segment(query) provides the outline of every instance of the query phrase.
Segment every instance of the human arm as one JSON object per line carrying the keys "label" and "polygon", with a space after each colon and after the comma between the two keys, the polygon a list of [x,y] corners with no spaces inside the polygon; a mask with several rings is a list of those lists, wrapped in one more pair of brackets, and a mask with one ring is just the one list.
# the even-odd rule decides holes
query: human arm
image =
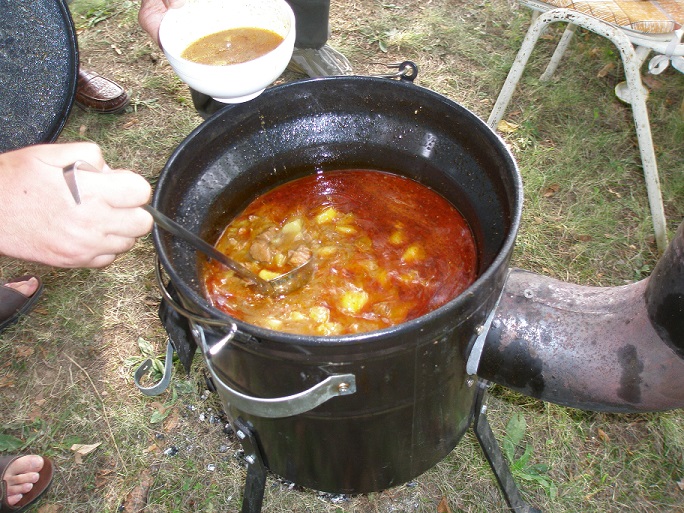
{"label": "human arm", "polygon": [[[0,254],[59,267],[102,267],[111,263],[116,257],[132,248],[137,239],[150,231],[153,223],[150,215],[138,207],[150,201],[151,188],[145,179],[132,171],[111,169],[107,166],[97,145],[82,142],[77,143],[38,145],[0,154]],[[81,172],[77,176],[82,204],[76,205],[63,177],[63,168],[77,160],[86,161],[103,171],[101,173]]]}
{"label": "human arm", "polygon": [[172,8],[180,8],[185,2],[185,0],[142,0],[138,15],[139,25],[149,34],[153,41],[159,45],[159,29],[162,19],[167,11]]}

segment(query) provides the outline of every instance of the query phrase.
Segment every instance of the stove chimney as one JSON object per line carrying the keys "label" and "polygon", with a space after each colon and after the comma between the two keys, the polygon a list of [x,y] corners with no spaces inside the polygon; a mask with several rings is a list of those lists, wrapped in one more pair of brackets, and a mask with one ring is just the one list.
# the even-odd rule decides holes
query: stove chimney
{"label": "stove chimney", "polygon": [[570,284],[519,269],[511,271],[486,339],[477,372],[478,376],[530,396],[561,405],[587,410],[610,412],[641,412],[666,410],[684,407],[684,222],[659,261],[650,277],[631,285],[612,287],[591,287]]}

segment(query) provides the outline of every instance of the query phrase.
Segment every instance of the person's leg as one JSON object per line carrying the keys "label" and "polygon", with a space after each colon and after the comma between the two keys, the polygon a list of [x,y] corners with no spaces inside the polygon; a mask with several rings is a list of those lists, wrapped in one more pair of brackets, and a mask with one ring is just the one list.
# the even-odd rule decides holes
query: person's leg
{"label": "person's leg", "polygon": [[18,292],[28,297],[32,296],[36,291],[40,284],[36,277],[30,276],[26,280],[18,282],[9,282],[4,284],[3,286],[13,289]]}
{"label": "person's leg", "polygon": [[329,16],[330,0],[286,0],[294,12],[296,23],[296,34],[295,47],[303,49],[306,48],[319,49],[323,47],[327,41],[329,36]]}
{"label": "person's leg", "polygon": [[[130,102],[129,96],[123,87],[116,82],[93,72],[84,69],[79,64],[79,69],[75,102],[77,106],[84,110],[106,114],[114,114],[123,112]],[[67,0],[69,6],[73,0]]]}
{"label": "person's leg", "polygon": [[115,114],[123,112],[130,102],[129,95],[121,85],[116,82],[97,73],[85,70],[81,65],[79,69],[75,101],[76,105],[84,110],[94,112],[106,114]]}
{"label": "person's leg", "polygon": [[51,460],[37,455],[30,455],[26,456],[0,456],[0,511],[23,511],[39,499],[48,489],[53,479],[54,467]]}
{"label": "person's leg", "polygon": [[330,33],[329,22],[330,0],[286,0],[290,5],[295,15],[297,32],[294,51],[289,69],[305,74],[311,77],[347,75],[352,74],[352,68],[346,57],[331,47],[327,43]]}
{"label": "person's leg", "polygon": [[35,455],[30,455],[17,458],[8,466],[3,476],[7,496],[3,498],[8,505],[13,506],[19,502],[25,494],[29,493],[40,477],[40,472],[43,467],[44,461],[42,457]]}
{"label": "person's leg", "polygon": [[6,283],[0,285],[0,333],[9,326],[17,322],[22,315],[25,315],[32,310],[41,295],[43,286],[39,277],[31,275],[25,275],[7,281]]}
{"label": "person's leg", "polygon": [[191,96],[195,109],[202,118],[206,120],[217,111],[226,105],[223,103],[216,100],[210,96],[190,88]]}

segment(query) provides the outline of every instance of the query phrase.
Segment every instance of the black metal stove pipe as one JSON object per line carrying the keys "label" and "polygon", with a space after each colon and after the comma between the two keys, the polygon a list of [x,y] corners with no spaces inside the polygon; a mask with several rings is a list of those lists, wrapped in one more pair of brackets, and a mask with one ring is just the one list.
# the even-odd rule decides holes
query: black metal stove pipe
{"label": "black metal stove pipe", "polygon": [[480,377],[541,400],[586,410],[613,412],[638,412],[666,410],[684,407],[684,222],[649,278],[633,284],[617,287],[593,287],[573,285],[518,269],[511,271],[484,346],[477,373]]}

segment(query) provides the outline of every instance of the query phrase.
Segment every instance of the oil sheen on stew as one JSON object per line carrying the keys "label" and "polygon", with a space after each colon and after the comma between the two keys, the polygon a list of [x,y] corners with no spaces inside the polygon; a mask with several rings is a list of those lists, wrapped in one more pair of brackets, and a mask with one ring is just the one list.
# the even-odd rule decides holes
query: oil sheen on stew
{"label": "oil sheen on stew", "polygon": [[238,319],[273,330],[306,335],[331,336],[378,330],[419,317],[443,305],[454,298],[476,279],[477,252],[470,228],[458,210],[441,195],[415,181],[391,173],[359,169],[322,172],[286,183],[260,196],[229,224],[215,246],[267,280],[293,269],[312,255],[316,266],[311,282],[286,296],[264,297],[229,270],[212,261],[205,262],[201,271],[207,297],[213,306]]}
{"label": "oil sheen on stew", "polygon": [[188,60],[202,64],[215,65],[219,66],[237,64],[258,58],[270,52],[283,42],[283,37],[276,33],[266,29],[254,27],[241,27],[221,31],[203,37],[192,43],[182,52],[181,57]]}

